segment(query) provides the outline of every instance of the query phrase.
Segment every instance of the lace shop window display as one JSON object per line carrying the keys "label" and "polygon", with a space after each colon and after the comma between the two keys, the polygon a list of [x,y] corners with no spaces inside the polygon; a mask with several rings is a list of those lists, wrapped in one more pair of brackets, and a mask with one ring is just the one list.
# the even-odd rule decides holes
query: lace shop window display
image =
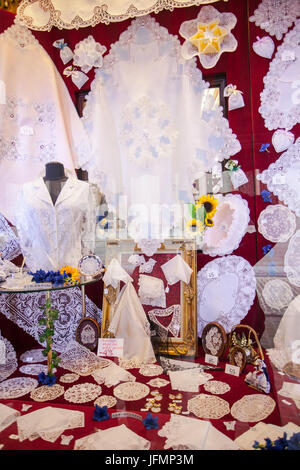
{"label": "lace shop window display", "polygon": [[[118,242],[108,241],[105,266],[109,266],[112,259],[119,261],[119,265],[124,271],[125,275],[119,277],[120,282],[113,286],[105,284],[103,304],[102,331],[102,336],[107,337],[111,336],[111,325],[113,322],[116,300],[124,284],[129,282],[133,287],[145,313],[147,328],[155,354],[190,356],[195,357],[197,353],[196,316],[196,254],[194,242],[182,240],[165,240],[152,256],[146,255],[132,240]],[[170,272],[174,278],[171,279]]]}

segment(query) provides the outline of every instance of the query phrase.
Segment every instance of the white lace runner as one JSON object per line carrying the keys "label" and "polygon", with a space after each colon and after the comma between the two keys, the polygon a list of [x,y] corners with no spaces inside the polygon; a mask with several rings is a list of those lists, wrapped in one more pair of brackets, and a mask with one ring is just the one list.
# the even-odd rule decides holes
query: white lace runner
{"label": "white lace runner", "polygon": [[294,23],[300,15],[300,4],[299,0],[262,0],[261,2],[255,10],[253,15],[249,19],[250,22],[255,22],[255,25],[268,32],[271,36],[275,36],[277,40],[281,40],[283,36]]}
{"label": "white lace runner", "polygon": [[20,416],[20,412],[14,409],[9,406],[0,403],[0,432],[1,432],[9,426],[14,422],[15,422],[18,416]]}
{"label": "white lace runner", "polygon": [[220,381],[212,380],[204,384],[204,390],[208,392],[215,395],[221,395],[227,393],[231,388],[227,383]]}
{"label": "white lace runner", "polygon": [[58,384],[55,384],[50,386],[46,385],[43,385],[31,391],[30,398],[35,401],[40,402],[45,402],[49,401],[54,400],[64,394],[64,387]]}
{"label": "white lace runner", "polygon": [[72,383],[76,382],[79,378],[80,376],[78,374],[72,373],[69,373],[62,375],[59,380],[63,383]]}
{"label": "white lace runner", "polygon": [[115,387],[113,392],[115,397],[120,400],[127,401],[136,401],[146,397],[149,394],[150,390],[148,386],[144,384],[137,382],[126,382],[120,384]]}
{"label": "white lace runner", "polygon": [[245,422],[254,422],[261,421],[265,419],[274,411],[276,404],[274,400],[270,397],[265,395],[254,394],[252,395],[246,395],[241,399],[234,403],[231,409],[231,413],[234,418],[240,421]]}
{"label": "white lace runner", "polygon": [[48,442],[55,442],[58,438],[66,429],[84,427],[85,421],[83,412],[61,408],[56,408],[48,406],[26,414],[26,415],[18,417],[17,422],[18,434],[20,442],[22,442],[27,439],[33,440],[39,437]]}
{"label": "white lace runner", "polygon": [[247,314],[254,301],[256,293],[256,282],[254,270],[247,260],[241,257],[232,255],[216,259],[206,264],[197,274],[197,294],[198,316],[198,336],[201,337],[205,325],[210,322],[216,322],[222,325],[226,332],[229,333],[234,325],[238,324]]}
{"label": "white lace runner", "polygon": [[102,388],[98,385],[90,383],[81,383],[83,384],[74,385],[66,390],[64,394],[64,399],[70,402],[75,403],[84,403],[92,401],[102,393]]}
{"label": "white lace runner", "polygon": [[163,370],[161,366],[157,364],[143,364],[139,370],[139,373],[144,376],[150,376],[148,377],[160,375],[163,373]]}
{"label": "white lace runner", "polygon": [[129,429],[124,423],[118,426],[113,426],[104,430],[99,430],[95,433],[90,434],[82,438],[75,441],[74,450],[149,450],[151,446],[151,442],[141,437],[137,434]]}
{"label": "white lace runner", "polygon": [[59,366],[81,376],[87,376],[91,374],[95,369],[102,367],[106,367],[112,362],[107,359],[98,357],[98,356],[86,348],[75,341],[69,343],[68,347],[60,356],[60,361]]}
{"label": "white lace runner", "polygon": [[100,407],[107,406],[107,408],[112,408],[116,406],[117,400],[115,397],[107,395],[102,395],[95,400],[94,405],[94,406],[98,405]]}
{"label": "white lace runner", "polygon": [[296,227],[296,218],[294,213],[290,211],[287,207],[280,204],[267,206],[260,214],[258,218],[258,231],[268,240],[276,243],[279,242],[285,242],[290,239],[295,231]]}
{"label": "white lace runner", "polygon": [[0,250],[2,259],[12,260],[18,257],[21,253],[20,245],[17,237],[13,230],[9,225],[6,219],[0,213],[0,234],[4,233],[6,238],[4,246],[0,246]]}
{"label": "white lace runner", "polygon": [[116,385],[120,382],[124,382],[135,381],[136,379],[134,375],[114,363],[110,363],[107,367],[94,370],[91,374],[95,381],[99,384],[103,384],[108,387]]}
{"label": "white lace runner", "polygon": [[[38,375],[43,372],[44,373],[47,375],[48,371],[48,367],[47,365],[37,364],[26,364],[28,365],[21,366],[19,369],[20,372],[24,374],[33,375]],[[54,374],[56,371],[55,369],[55,371],[53,370]]]}
{"label": "white lace runner", "polygon": [[38,385],[38,381],[35,379],[27,377],[19,377],[15,378],[8,379],[0,383],[0,399],[13,399],[21,397],[28,394],[35,389]]}
{"label": "white lace runner", "polygon": [[230,408],[228,402],[221,398],[216,396],[204,394],[202,393],[189,400],[188,399],[187,407],[188,411],[189,411],[199,418],[206,419],[221,419],[226,415],[230,413]]}
{"label": "white lace runner", "polygon": [[298,42],[300,30],[300,20],[297,20],[294,28],[286,34],[282,44],[278,48],[274,58],[270,64],[269,70],[264,79],[264,89],[260,95],[261,103],[259,111],[265,122],[265,127],[270,130],[281,128],[287,130],[292,129],[300,120],[299,101],[300,103],[299,76],[300,48]]}
{"label": "white lace runner", "polygon": [[18,366],[17,356],[15,351],[12,345],[7,339],[2,336],[0,331],[0,340],[4,346],[3,356],[2,357],[2,361],[0,361],[0,382],[6,379],[16,371]]}
{"label": "white lace runner", "polygon": [[[158,335],[165,339],[170,335],[176,338],[180,337],[181,318],[182,320],[181,313],[181,305],[174,305],[164,309],[154,309],[149,311],[148,314],[149,319],[153,322],[158,326]],[[166,317],[171,317],[171,320],[167,326],[163,325],[159,320],[160,318],[164,318]]]}
{"label": "white lace runner", "polygon": [[166,385],[170,384],[170,381],[167,380],[162,378],[154,378],[156,379],[152,379],[148,382],[146,383],[152,387],[159,388],[165,387]]}
{"label": "white lace runner", "polygon": [[299,251],[300,245],[300,230],[297,230],[296,232],[290,240],[287,251],[286,251],[284,259],[284,270],[290,283],[295,286],[300,287],[300,249]]}
{"label": "white lace runner", "polygon": [[194,392],[199,393],[199,386],[204,384],[211,379],[213,379],[213,375],[200,371],[197,367],[192,369],[188,369],[179,371],[167,371],[170,379],[172,389],[187,392]]}
{"label": "white lace runner", "polygon": [[271,309],[280,310],[287,307],[293,299],[294,295],[292,290],[288,283],[280,279],[272,279],[267,282],[264,287],[262,291],[262,295],[266,303]]}

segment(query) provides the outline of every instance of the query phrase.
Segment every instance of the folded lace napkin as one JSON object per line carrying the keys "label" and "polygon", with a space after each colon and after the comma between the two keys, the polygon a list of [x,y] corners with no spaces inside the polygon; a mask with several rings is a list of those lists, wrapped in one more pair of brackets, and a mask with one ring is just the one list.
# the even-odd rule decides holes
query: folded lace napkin
{"label": "folded lace napkin", "polygon": [[118,426],[112,427],[105,430],[99,430],[95,433],[89,435],[75,441],[74,450],[150,450],[151,442],[141,437],[129,429],[126,425],[123,424]]}
{"label": "folded lace napkin", "polygon": [[176,371],[167,371],[171,382],[171,386],[173,390],[177,390],[189,392],[199,392],[199,386],[205,384],[211,379],[213,379],[213,375],[203,372],[198,369],[192,368],[194,369],[188,369]]}
{"label": "folded lace napkin", "polygon": [[0,404],[0,432],[7,428],[9,426],[16,421],[17,417],[20,416],[20,412],[8,406],[1,403]]}

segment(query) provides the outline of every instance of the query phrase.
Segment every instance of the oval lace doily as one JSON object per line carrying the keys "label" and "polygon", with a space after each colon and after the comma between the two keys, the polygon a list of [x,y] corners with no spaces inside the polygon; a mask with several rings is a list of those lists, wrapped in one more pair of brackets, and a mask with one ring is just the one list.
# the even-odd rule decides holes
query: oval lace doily
{"label": "oval lace doily", "polygon": [[240,421],[245,422],[255,422],[260,421],[265,419],[272,413],[275,408],[276,404],[274,400],[270,397],[265,395],[254,394],[252,395],[246,395],[241,399],[234,403],[231,409],[231,413],[234,418]]}
{"label": "oval lace doily", "polygon": [[82,403],[89,402],[93,400],[101,394],[102,388],[98,385],[90,383],[84,383],[82,384],[74,385],[65,392],[64,397],[67,401],[74,403]]}
{"label": "oval lace doily", "polygon": [[47,365],[37,364],[26,364],[28,365],[21,366],[19,369],[20,372],[25,374],[32,375],[38,375],[43,372],[46,374],[48,373],[48,367]]}
{"label": "oval lace doily", "polygon": [[256,293],[256,280],[254,270],[247,260],[241,257],[232,255],[216,259],[206,264],[197,274],[197,296],[198,318],[198,336],[201,337],[205,325],[210,322],[215,322],[223,326],[223,327],[228,334],[234,325],[239,324],[242,319],[246,316],[254,300]]}
{"label": "oval lace doily", "polygon": [[42,353],[43,349],[33,349],[28,351],[27,351],[20,356],[20,360],[23,362],[30,363],[34,363],[43,362],[47,360],[47,356],[46,358]]}
{"label": "oval lace doily", "polygon": [[137,382],[125,382],[115,387],[113,392],[116,398],[117,398],[124,401],[132,401],[139,400],[144,398],[148,395],[150,390],[148,386],[144,384]]}
{"label": "oval lace doily", "polygon": [[103,396],[97,398],[94,403],[94,406],[98,405],[99,407],[107,406],[107,408],[111,408],[115,406],[117,402],[117,400],[115,397],[107,395],[103,395]]}
{"label": "oval lace doily", "polygon": [[27,394],[33,391],[38,385],[38,381],[35,379],[27,377],[19,377],[15,378],[9,379],[0,384],[0,399],[13,399],[18,398]]}
{"label": "oval lace doily", "polygon": [[149,385],[156,388],[160,388],[165,386],[171,383],[169,382],[171,381],[166,380],[162,378],[154,378],[156,379],[152,379],[148,382],[146,383]]}
{"label": "oval lace doily", "polygon": [[0,340],[4,342],[5,346],[5,362],[4,364],[0,364],[0,382],[6,379],[15,372],[18,366],[17,356],[15,351],[11,343],[5,338],[0,334]]}
{"label": "oval lace doily", "polygon": [[139,370],[139,373],[144,376],[148,376],[150,377],[159,375],[163,373],[163,369],[160,365],[154,364],[143,364]]}
{"label": "oval lace doily", "polygon": [[294,213],[290,211],[290,209],[280,204],[275,205],[270,205],[265,208],[260,214],[258,220],[258,230],[264,237],[266,239],[275,243],[280,242],[284,242],[288,241],[295,231],[296,227],[296,218]]}
{"label": "oval lace doily", "polygon": [[67,373],[60,377],[60,382],[65,383],[73,383],[79,379],[79,375],[74,373]]}
{"label": "oval lace doily", "polygon": [[280,279],[272,279],[266,283],[262,291],[262,295],[267,305],[273,309],[279,310],[285,307],[287,307],[292,300],[294,296],[291,288],[288,283]]}
{"label": "oval lace doily", "polygon": [[61,385],[57,384],[55,384],[51,386],[45,385],[41,386],[32,391],[30,395],[31,399],[38,402],[45,402],[53,400],[64,394],[64,389]]}
{"label": "oval lace doily", "polygon": [[284,270],[290,283],[300,288],[300,230],[297,230],[291,239],[289,243],[288,248],[285,254],[284,261]]}
{"label": "oval lace doily", "polygon": [[214,396],[205,394],[200,394],[189,400],[187,404],[187,410],[189,411],[199,418],[208,419],[219,419],[231,412],[228,402],[223,399],[219,397]]}
{"label": "oval lace doily", "polygon": [[224,394],[228,392],[231,388],[227,383],[220,381],[216,381],[212,380],[204,384],[204,388],[206,391],[216,395],[220,394]]}

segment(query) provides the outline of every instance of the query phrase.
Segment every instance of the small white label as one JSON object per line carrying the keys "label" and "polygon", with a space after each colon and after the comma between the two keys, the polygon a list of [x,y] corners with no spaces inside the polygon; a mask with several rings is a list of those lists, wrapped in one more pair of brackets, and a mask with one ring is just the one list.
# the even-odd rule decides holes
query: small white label
{"label": "small white label", "polygon": [[239,376],[240,374],[240,368],[237,366],[235,366],[230,364],[226,364],[225,369],[225,373],[226,373],[230,375]]}
{"label": "small white label", "polygon": [[22,126],[20,129],[20,134],[23,135],[30,136],[34,135],[34,129],[32,127],[28,126]]}
{"label": "small white label", "polygon": [[98,347],[97,354],[98,356],[111,357],[120,357],[123,355],[124,339],[122,338],[100,338],[98,341]]}
{"label": "small white label", "polygon": [[272,181],[273,184],[285,184],[286,182],[286,176],[281,174],[277,174],[273,176]]}
{"label": "small white label", "polygon": [[218,270],[214,268],[211,268],[207,270],[206,275],[208,279],[214,279],[218,278]]}
{"label": "small white label", "polygon": [[210,364],[217,365],[218,363],[218,357],[216,356],[214,356],[207,354],[205,356],[205,362]]}
{"label": "small white label", "polygon": [[286,50],[282,52],[281,56],[281,60],[284,61],[294,61],[296,57],[295,56],[295,52],[291,50]]}
{"label": "small white label", "polygon": [[6,102],[6,88],[5,84],[3,80],[0,80],[0,104],[4,104],[5,106]]}

